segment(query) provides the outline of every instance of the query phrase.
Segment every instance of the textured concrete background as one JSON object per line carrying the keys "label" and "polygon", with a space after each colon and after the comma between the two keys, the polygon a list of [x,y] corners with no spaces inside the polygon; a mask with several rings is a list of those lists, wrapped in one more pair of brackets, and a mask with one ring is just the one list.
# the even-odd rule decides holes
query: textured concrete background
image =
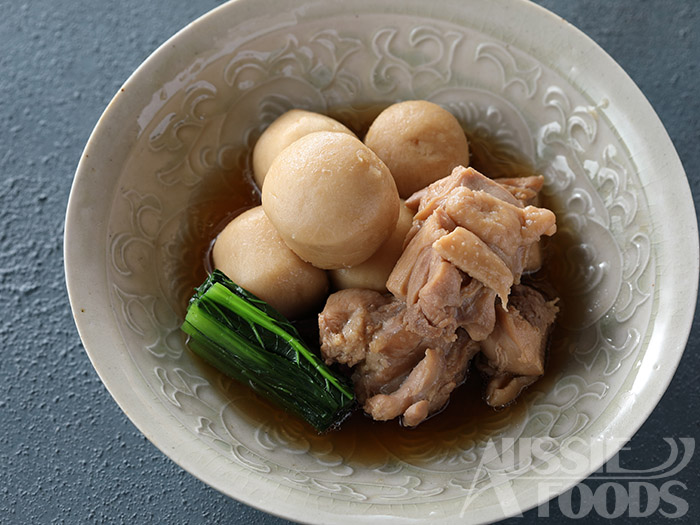
{"label": "textured concrete background", "polygon": [[[89,135],[103,109],[130,73],[161,43],[187,23],[220,3],[213,0],[35,0],[25,3],[0,0],[0,182],[0,290],[3,314],[0,328],[0,523],[287,523],[223,496],[177,467],[142,436],[117,407],[95,373],[83,349],[72,320],[63,279],[62,234],[65,209],[75,167]],[[700,0],[537,0],[587,33],[621,64],[647,96],[667,128],[688,173],[697,209],[700,196],[700,71]],[[696,317],[688,347],[672,384],[654,413],[629,444],[634,468],[656,466],[669,456],[669,448],[662,438],[698,437],[699,425],[700,328]],[[673,522],[700,523],[700,452],[688,467],[673,478],[683,483],[672,490],[690,506],[685,518]],[[564,520],[557,504],[549,505],[553,523]],[[534,523],[536,509],[510,523]],[[591,513],[585,523],[601,523],[609,521]],[[616,523],[631,521],[626,513]],[[657,512],[653,522],[665,519]]]}

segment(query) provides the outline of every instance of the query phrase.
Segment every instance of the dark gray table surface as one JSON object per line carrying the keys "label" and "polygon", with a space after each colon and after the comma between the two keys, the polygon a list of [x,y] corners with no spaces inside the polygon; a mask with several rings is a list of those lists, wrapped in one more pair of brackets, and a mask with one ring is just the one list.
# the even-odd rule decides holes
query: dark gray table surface
{"label": "dark gray table surface", "polygon": [[[62,240],[64,215],[73,175],[82,150],[100,114],[125,79],[162,42],[193,19],[221,3],[213,0],[34,0],[26,3],[3,0],[0,4],[0,178],[0,290],[3,312],[0,328],[0,523],[287,523],[223,496],[179,468],[142,436],[113,401],[90,364],[73,323],[63,277]],[[650,101],[668,131],[687,172],[697,209],[700,196],[700,0],[537,0],[585,32],[623,66]],[[700,327],[696,316],[687,349],[672,383],[653,414],[632,439],[623,459],[633,468],[658,465],[670,455],[666,439],[697,438],[699,426]],[[687,511],[673,523],[700,523],[700,453],[680,472],[674,475],[672,493],[687,504]],[[548,506],[551,522],[564,522],[569,511],[554,501]],[[681,514],[677,505],[666,503],[650,517],[656,522],[667,520],[662,511]],[[530,523],[539,518],[537,508],[507,523]],[[586,524],[609,521],[594,511],[585,518]],[[626,523],[634,518],[628,510],[615,522]],[[587,483],[593,491],[600,483],[590,479]]]}

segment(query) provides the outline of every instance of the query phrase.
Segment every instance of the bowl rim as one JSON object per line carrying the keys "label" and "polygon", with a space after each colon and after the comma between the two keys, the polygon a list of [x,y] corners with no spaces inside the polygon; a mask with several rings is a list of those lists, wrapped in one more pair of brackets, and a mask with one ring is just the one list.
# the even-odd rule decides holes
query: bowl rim
{"label": "bowl rim", "polygon": [[[64,262],[66,285],[75,322],[87,354],[104,385],[133,424],[159,449],[181,467],[215,489],[246,504],[280,517],[317,523],[332,518],[344,523],[362,521],[356,516],[342,516],[309,506],[301,509],[280,500],[270,505],[263,483],[246,482],[246,490],[211,480],[201,470],[201,464],[215,459],[216,454],[189,456],[181,452],[182,439],[175,434],[158,432],[161,424],[168,423],[169,416],[156,410],[134,388],[134,380],[125,362],[117,356],[104,361],[103,340],[119,341],[119,333],[105,321],[114,315],[108,304],[95,303],[95,298],[108,291],[100,281],[100,263],[105,261],[104,254],[95,254],[91,249],[95,240],[105,239],[108,213],[100,220],[84,208],[96,189],[103,192],[105,177],[100,177],[101,165],[95,159],[109,151],[108,162],[120,158],[131,146],[110,141],[113,130],[112,118],[122,113],[136,114],[157,90],[157,84],[145,73],[154,69],[172,72],[154,75],[159,78],[174,78],[179,71],[178,64],[186,63],[193,55],[186,49],[192,34],[217,31],[218,19],[239,15],[259,15],[269,8],[280,9],[279,3],[271,0],[230,0],[192,21],[159,46],[129,77],[111,100],[95,126],[81,156],[70,193],[64,227]],[[655,156],[653,164],[662,165],[675,176],[673,195],[663,197],[676,211],[676,227],[679,223],[687,242],[683,251],[690,255],[682,264],[666,266],[657,270],[657,280],[663,270],[666,283],[675,276],[682,277],[683,288],[656,291],[664,305],[674,301],[693,306],[676,312],[674,318],[675,327],[669,344],[667,331],[654,328],[648,336],[647,346],[664,344],[669,356],[655,373],[656,379],[643,382],[645,404],[633,401],[631,407],[621,407],[622,416],[616,419],[616,436],[627,442],[634,435],[654,409],[666,390],[679,364],[691,330],[697,296],[700,262],[697,221],[689,185],[679,158],[664,127],[648,101],[631,79],[609,55],[584,33],[545,8],[527,1],[491,0],[489,10],[512,10],[536,19],[550,31],[550,43],[565,40],[571,44],[572,53],[581,60],[573,82],[595,73],[614,79],[625,96],[615,110],[633,115],[637,112],[644,115],[643,135],[655,148],[650,152],[637,152],[643,159]],[[596,458],[586,474],[562,487],[562,493],[608,461],[618,450],[610,449]],[[645,191],[662,191],[665,185],[661,177],[649,178],[645,182]],[[652,228],[660,238],[672,228],[657,220]],[[307,0],[283,0],[287,7],[297,7],[316,2]],[[535,498],[529,507],[515,505],[514,511],[535,507],[548,499]],[[441,0],[443,5],[454,8],[462,6],[458,0]],[[507,515],[486,515],[479,518],[487,521],[503,518]],[[137,413],[130,409],[136,402],[147,409]],[[94,267],[88,271],[82,263],[87,260],[94,260]],[[406,5],[419,10],[418,0],[412,0]],[[117,354],[125,348],[111,349]],[[376,520],[378,516],[369,516],[369,521]],[[106,180],[114,185],[117,180]]]}

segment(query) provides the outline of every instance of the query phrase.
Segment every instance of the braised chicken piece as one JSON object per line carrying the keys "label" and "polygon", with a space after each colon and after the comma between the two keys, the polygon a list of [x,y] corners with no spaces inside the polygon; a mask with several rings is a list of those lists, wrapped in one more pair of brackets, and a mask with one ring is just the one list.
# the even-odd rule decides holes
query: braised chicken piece
{"label": "braised chicken piece", "polygon": [[460,291],[463,280],[458,270],[440,257],[432,248],[433,243],[449,233],[456,226],[443,211],[439,210],[428,218],[401,255],[387,281],[387,288],[396,298],[404,300],[407,306],[413,323],[422,326],[424,332],[430,331],[433,338],[445,337],[449,341],[454,340],[457,326],[456,319],[456,311],[462,304]]}
{"label": "braised chicken piece", "polygon": [[404,426],[415,426],[445,406],[453,390],[464,381],[469,363],[478,350],[478,344],[472,341],[463,330],[460,330],[457,340],[446,348],[427,348],[423,358],[402,382],[399,388],[389,394],[379,393],[366,400],[364,410],[376,420],[389,420],[401,415]]}
{"label": "braised chicken piece", "polygon": [[521,208],[501,200],[484,191],[475,191],[462,187],[454,190],[446,199],[443,205],[445,212],[456,224],[470,230],[489,246],[506,264],[513,274],[513,281],[518,283],[524,267],[524,260],[528,247],[539,240],[542,235],[553,235],[556,231],[554,214],[549,210],[532,206]]}
{"label": "braised chicken piece", "polygon": [[487,338],[479,343],[481,352],[478,367],[489,378],[486,396],[487,403],[492,406],[503,406],[513,401],[524,387],[532,383],[544,373],[546,344],[558,310],[556,300],[548,301],[536,289],[523,285],[515,285],[511,291],[510,302],[507,310],[497,309],[495,329]]}
{"label": "braised chicken piece", "polygon": [[[497,183],[509,191],[524,206],[540,206],[540,200],[539,196],[544,184],[544,177],[540,175],[534,175],[532,176],[509,178],[502,178],[496,179]],[[530,245],[524,258],[523,273],[530,273],[535,272],[541,268],[543,263],[542,240]]]}
{"label": "braised chicken piece", "polygon": [[354,368],[352,377],[358,401],[362,404],[369,397],[381,391],[386,391],[393,386],[398,387],[401,381],[421,359],[429,344],[417,333],[407,329],[405,321],[406,308],[404,302],[372,290],[356,289],[346,289],[332,294],[328,299],[325,307],[319,316],[319,326],[322,356],[327,364],[337,362]]}
{"label": "braised chicken piece", "polygon": [[494,179],[495,182],[507,190],[520,202],[523,207],[528,205],[539,206],[539,196],[544,184],[544,177],[540,175],[533,175],[524,177],[504,178]]}
{"label": "braised chicken piece", "polygon": [[476,360],[476,368],[488,379],[484,391],[484,399],[488,405],[497,408],[503,408],[513,403],[522,392],[526,388],[536,382],[541,376],[519,376],[503,372],[498,372],[492,369],[483,360],[481,353]]}
{"label": "braised chicken piece", "polygon": [[459,187],[465,187],[475,191],[483,191],[493,196],[516,206],[522,206],[519,200],[506,188],[493,180],[483,175],[472,168],[466,168],[462,166],[455,167],[450,175],[439,180],[414,194],[406,200],[406,205],[415,211],[414,219],[420,221],[426,218],[443,203],[445,198],[455,189]]}
{"label": "braised chicken piece", "polygon": [[506,404],[543,373],[545,344],[558,308],[531,288],[519,285],[521,277],[541,236],[556,233],[555,215],[550,211],[533,205],[544,180],[540,177],[506,180],[502,185],[469,168],[457,167],[451,174],[411,196],[405,203],[415,214],[404,244],[404,249],[386,283],[389,294],[384,295],[370,290],[348,289],[331,294],[319,319],[322,354],[327,364],[339,363],[350,367],[356,395],[364,410],[376,420],[387,420],[400,417],[406,426],[415,426],[443,407],[454,389],[464,380],[471,360],[479,351],[479,369],[488,377],[487,402],[495,407]]}
{"label": "braised chicken piece", "polygon": [[453,231],[434,242],[432,247],[436,254],[449,263],[496,293],[503,303],[507,303],[510,290],[514,280],[514,275],[506,263],[477,235],[465,228],[458,226]]}
{"label": "braised chicken piece", "polygon": [[[463,327],[475,341],[483,340],[493,329],[495,318],[495,296],[499,295],[502,306],[506,308],[511,285],[519,283],[530,249],[542,235],[552,235],[556,230],[554,214],[548,210],[531,206],[523,206],[508,190],[471,168],[456,167],[451,175],[432,184],[407,200],[405,204],[416,211],[413,227],[408,233],[406,246],[387,282],[387,288],[394,296],[405,300],[411,317],[424,319],[425,324],[452,336],[457,327]],[[461,291],[471,285],[468,295]]]}
{"label": "braised chicken piece", "polygon": [[353,366],[352,379],[357,397],[366,412],[377,420],[388,420],[403,415],[403,424],[413,427],[444,406],[454,388],[463,382],[470,360],[478,351],[478,345],[461,330],[450,343],[443,337],[433,338],[433,331],[422,332],[420,325],[412,325],[406,314],[405,302],[370,290],[348,289],[332,294],[319,318],[322,356],[328,364],[335,362]]}

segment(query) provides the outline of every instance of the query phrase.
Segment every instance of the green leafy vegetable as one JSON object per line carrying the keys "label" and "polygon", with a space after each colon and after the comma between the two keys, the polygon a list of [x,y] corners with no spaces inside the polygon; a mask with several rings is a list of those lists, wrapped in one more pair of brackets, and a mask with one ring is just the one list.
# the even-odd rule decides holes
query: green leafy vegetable
{"label": "green leafy vegetable", "polygon": [[354,404],[354,394],[348,379],[333,372],[304,344],[294,326],[272,307],[231,281],[220,270],[215,270],[196,291],[189,304],[182,330],[189,335],[188,345],[192,351],[226,374],[252,387],[258,392],[283,408],[300,416],[321,432],[339,424],[350,412]]}

